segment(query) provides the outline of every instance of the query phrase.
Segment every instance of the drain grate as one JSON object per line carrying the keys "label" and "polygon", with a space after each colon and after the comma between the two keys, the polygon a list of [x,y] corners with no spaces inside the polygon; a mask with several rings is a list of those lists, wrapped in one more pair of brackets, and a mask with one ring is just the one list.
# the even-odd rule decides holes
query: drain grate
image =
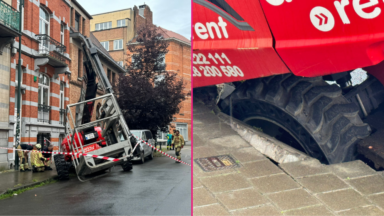
{"label": "drain grate", "polygon": [[235,168],[240,166],[239,165],[230,155],[220,155],[222,156],[217,156],[202,158],[196,159],[194,160],[205,172],[209,172],[223,170]]}

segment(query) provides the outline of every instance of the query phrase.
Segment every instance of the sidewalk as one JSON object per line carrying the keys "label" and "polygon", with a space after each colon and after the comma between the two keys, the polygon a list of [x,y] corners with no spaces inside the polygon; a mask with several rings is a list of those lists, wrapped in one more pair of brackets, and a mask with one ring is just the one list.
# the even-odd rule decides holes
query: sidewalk
{"label": "sidewalk", "polygon": [[17,171],[0,173],[0,195],[4,193],[8,190],[15,190],[28,186],[34,185],[50,179],[55,177],[57,174],[54,164],[50,166],[54,169],[50,171],[49,171],[34,173],[31,171],[25,172],[21,172]]}
{"label": "sidewalk", "polygon": [[234,168],[205,172],[195,161],[193,168],[193,207],[194,215],[325,215],[384,215],[384,176],[379,172],[375,171],[360,161],[356,161],[333,165],[323,165],[313,158],[295,162],[277,164],[262,154],[242,138],[228,125],[223,122],[206,107],[198,102],[194,102],[194,128],[193,159],[215,156],[229,155],[235,160]]}

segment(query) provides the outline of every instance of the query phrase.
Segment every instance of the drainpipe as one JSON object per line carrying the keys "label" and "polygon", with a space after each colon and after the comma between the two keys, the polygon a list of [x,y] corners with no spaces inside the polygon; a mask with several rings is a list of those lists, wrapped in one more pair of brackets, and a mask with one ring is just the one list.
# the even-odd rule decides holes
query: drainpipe
{"label": "drainpipe", "polygon": [[[21,99],[21,55],[22,27],[22,9],[24,4],[24,0],[20,0],[19,11],[19,34],[20,32],[19,39],[19,51],[18,72],[17,70],[18,76],[18,81],[17,96],[18,100],[17,107],[16,132],[15,148],[17,148],[20,142],[19,138],[20,136],[20,118],[21,120],[20,113],[20,108],[22,100]],[[15,157],[15,170],[19,170],[19,158],[16,154],[16,151],[14,151]]]}

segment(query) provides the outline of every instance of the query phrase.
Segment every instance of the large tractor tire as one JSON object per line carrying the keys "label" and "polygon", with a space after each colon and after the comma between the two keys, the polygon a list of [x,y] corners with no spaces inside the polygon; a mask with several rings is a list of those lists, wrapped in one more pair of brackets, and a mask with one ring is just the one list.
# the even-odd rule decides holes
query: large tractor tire
{"label": "large tractor tire", "polygon": [[132,162],[130,158],[128,158],[126,162],[125,160],[122,165],[121,164],[123,170],[126,171],[131,171],[133,167]]}
{"label": "large tractor tire", "polygon": [[239,85],[233,94],[222,101],[220,105],[223,111],[244,122],[251,125],[257,121],[264,121],[275,126],[285,133],[290,135],[295,141],[304,152],[312,157],[319,159],[322,163],[331,164],[344,162],[353,160],[356,156],[356,142],[370,134],[371,130],[367,124],[363,123],[358,113],[359,109],[355,104],[350,102],[343,96],[340,88],[336,85],[328,85],[321,77],[311,78],[298,77],[290,74],[284,74],[265,78],[250,80],[246,81]]}
{"label": "large tractor tire", "polygon": [[64,155],[54,155],[54,159],[57,172],[59,181],[60,180],[68,180],[69,178],[69,173],[70,163],[66,161],[65,162]]}

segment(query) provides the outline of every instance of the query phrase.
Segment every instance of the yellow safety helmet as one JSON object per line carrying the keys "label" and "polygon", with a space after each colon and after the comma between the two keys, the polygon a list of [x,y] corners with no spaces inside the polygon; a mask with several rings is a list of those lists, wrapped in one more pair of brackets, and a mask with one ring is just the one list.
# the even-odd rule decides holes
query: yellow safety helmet
{"label": "yellow safety helmet", "polygon": [[41,144],[37,144],[35,145],[37,149],[41,149]]}

